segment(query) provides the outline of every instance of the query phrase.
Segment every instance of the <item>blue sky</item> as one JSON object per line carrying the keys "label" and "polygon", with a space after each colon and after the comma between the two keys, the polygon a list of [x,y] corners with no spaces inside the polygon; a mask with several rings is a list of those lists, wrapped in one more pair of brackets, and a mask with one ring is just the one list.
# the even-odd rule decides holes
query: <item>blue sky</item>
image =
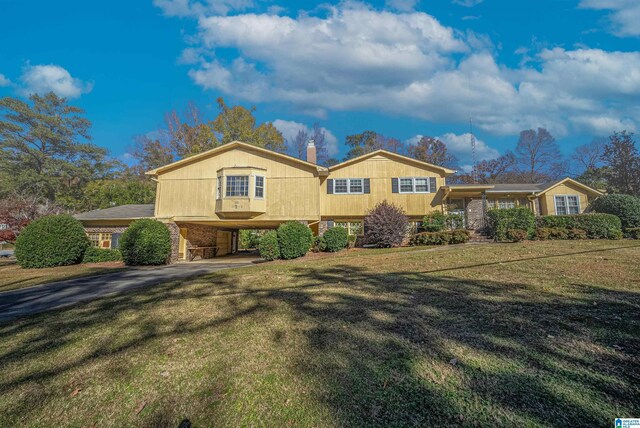
{"label": "blue sky", "polygon": [[472,117],[481,158],[489,158],[514,147],[519,130],[539,126],[550,128],[565,153],[597,136],[623,129],[635,131],[640,121],[640,4],[637,0],[545,0],[531,1],[463,0],[393,0],[370,2],[335,2],[256,0],[149,0],[97,2],[0,0],[0,96],[19,96],[52,89],[86,110],[95,143],[108,148],[115,157],[125,155],[134,135],[151,132],[162,125],[164,111],[183,109],[191,99],[211,118],[216,114],[215,99],[222,95],[230,104],[255,105],[259,121],[273,121],[287,137],[300,128],[318,122],[329,131],[336,157],[344,155],[344,136],[370,129],[410,142],[418,135],[440,136],[463,163],[469,162],[468,121]]}

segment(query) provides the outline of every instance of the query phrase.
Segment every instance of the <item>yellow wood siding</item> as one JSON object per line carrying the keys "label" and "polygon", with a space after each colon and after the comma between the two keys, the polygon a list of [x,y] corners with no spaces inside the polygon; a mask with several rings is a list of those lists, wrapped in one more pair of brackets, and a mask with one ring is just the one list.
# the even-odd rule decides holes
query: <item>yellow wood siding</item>
{"label": "yellow wood siding", "polygon": [[584,212],[589,203],[589,198],[587,193],[582,188],[570,183],[565,183],[555,187],[540,196],[541,215],[556,215],[555,209],[554,196],[559,195],[578,195],[580,202],[580,212]]}
{"label": "yellow wood siding", "polygon": [[[197,160],[190,164],[184,165],[158,175],[156,206],[156,217],[161,218],[177,217],[204,221],[209,220],[213,221],[221,219],[216,213],[216,183],[219,169],[233,167],[248,167],[264,169],[265,180],[265,213],[254,216],[249,221],[261,221],[294,219],[305,220],[317,220],[319,216],[319,182],[318,174],[314,167],[305,165],[289,160],[244,148],[238,148],[217,154],[211,157]],[[250,196],[253,195],[253,180],[251,180]]]}
{"label": "yellow wood siding", "polygon": [[[404,208],[409,216],[421,216],[434,210],[441,209],[443,192],[440,188],[445,184],[442,172],[437,170],[390,158],[381,154],[331,171],[328,178],[332,179],[347,178],[370,178],[370,194],[347,195],[341,194],[327,194],[327,177],[322,177],[320,194],[321,202],[321,213],[323,217],[362,217],[379,202],[386,200]],[[392,178],[401,178],[403,177],[436,177],[437,193],[418,193],[414,194],[392,193]]]}

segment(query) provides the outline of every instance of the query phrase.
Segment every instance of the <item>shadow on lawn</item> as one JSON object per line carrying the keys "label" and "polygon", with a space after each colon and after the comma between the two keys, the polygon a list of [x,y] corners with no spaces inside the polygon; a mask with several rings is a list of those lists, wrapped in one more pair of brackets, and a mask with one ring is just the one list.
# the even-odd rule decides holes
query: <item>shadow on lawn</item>
{"label": "shadow on lawn", "polygon": [[[544,292],[527,285],[463,279],[418,272],[394,272],[376,273],[349,264],[327,268],[293,268],[294,286],[264,289],[239,287],[233,272],[221,272],[198,280],[206,284],[198,286],[171,283],[98,301],[89,307],[72,309],[74,316],[55,323],[43,315],[0,327],[0,341],[26,330],[34,336],[20,348],[0,356],[0,366],[12,361],[26,361],[54,348],[65,346],[80,332],[131,311],[143,312],[160,302],[211,298],[226,308],[220,316],[203,322],[195,313],[159,322],[151,317],[137,327],[141,333],[134,339],[122,343],[117,331],[104,339],[104,345],[64,365],[7,381],[0,379],[0,394],[11,394],[15,389],[30,382],[42,383],[99,358],[121,356],[159,338],[193,334],[248,320],[257,315],[268,317],[275,308],[285,307],[294,324],[304,325],[304,349],[292,362],[290,370],[307,381],[313,397],[329,408],[340,426],[542,425],[583,426],[610,426],[613,417],[640,415],[640,366],[636,357],[640,351],[640,294],[573,283],[571,293]],[[195,415],[178,415],[165,404],[152,411],[148,424],[175,425],[184,417],[198,419]],[[16,417],[47,400],[40,395],[28,396],[12,411]],[[276,331],[271,339],[274,347],[286,349],[289,331]],[[219,404],[204,401],[191,405],[211,417]],[[122,368],[114,376],[133,376]]]}

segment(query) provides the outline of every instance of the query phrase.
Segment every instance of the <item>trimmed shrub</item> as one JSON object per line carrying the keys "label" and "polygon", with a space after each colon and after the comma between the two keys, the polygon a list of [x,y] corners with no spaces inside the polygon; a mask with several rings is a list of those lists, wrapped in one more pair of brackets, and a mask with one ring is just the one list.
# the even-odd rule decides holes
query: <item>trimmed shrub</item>
{"label": "trimmed shrub", "polygon": [[305,255],[310,249],[314,240],[313,233],[309,227],[296,221],[289,221],[279,226],[277,230],[278,243],[280,251],[280,257],[283,259],[294,259]]}
{"label": "trimmed shrub", "polygon": [[[582,214],[559,216],[544,216],[537,219],[538,228],[547,229],[564,229],[565,231],[571,229],[579,229],[585,232],[588,239],[619,239],[622,237],[621,222],[617,216],[610,214],[588,213],[590,214]],[[574,238],[578,240],[583,238]]]}
{"label": "trimmed shrub", "polygon": [[451,238],[450,243],[453,244],[459,244],[468,242],[470,238],[470,232],[466,230],[462,229],[456,229],[451,232]]}
{"label": "trimmed shrub", "polygon": [[96,263],[105,262],[118,261],[122,260],[122,256],[119,250],[115,249],[108,249],[89,246],[85,252],[81,263]]}
{"label": "trimmed shrub", "polygon": [[76,264],[81,261],[84,253],[90,244],[83,227],[81,223],[69,215],[53,215],[43,217],[28,224],[21,232],[16,241],[15,254],[19,265],[24,268],[43,268]]}
{"label": "trimmed shrub", "polygon": [[637,227],[633,228],[627,228],[625,232],[627,236],[628,237],[632,239],[640,239],[640,227]]}
{"label": "trimmed shrub", "polygon": [[563,215],[559,216],[555,215],[548,215],[536,218],[536,223],[537,227],[542,228],[571,228],[575,227],[575,222],[574,215]]}
{"label": "trimmed shrub", "polygon": [[520,242],[526,240],[529,236],[529,232],[525,230],[521,229],[508,229],[507,232],[507,239],[512,242]]}
{"label": "trimmed shrub", "polygon": [[132,266],[143,265],[161,265],[167,263],[171,254],[171,237],[168,228],[162,223],[156,220],[150,219],[142,219],[132,222],[123,233],[120,239],[119,246],[125,264]]}
{"label": "trimmed shrub", "polygon": [[544,241],[549,239],[550,234],[550,230],[551,228],[540,227],[535,230],[535,239],[537,240]]}
{"label": "trimmed shrub", "polygon": [[258,247],[260,256],[264,259],[268,261],[276,260],[280,258],[280,251],[279,249],[277,231],[272,230],[265,233],[261,238]]}
{"label": "trimmed shrub", "polygon": [[578,228],[570,228],[568,229],[567,230],[567,238],[571,240],[578,240],[587,239],[587,235],[586,231]]}
{"label": "trimmed shrub", "polygon": [[512,229],[525,230],[529,236],[534,233],[535,227],[535,215],[531,210],[525,207],[504,209],[495,209],[489,210],[487,214],[488,222],[488,230],[491,237],[497,241],[504,241],[509,239],[507,235],[508,230]]}
{"label": "trimmed shrub", "polygon": [[410,241],[411,246],[438,245],[457,244],[468,242],[470,238],[470,233],[465,230],[455,230],[453,231],[429,232],[424,232],[413,235]]}
{"label": "trimmed shrub", "polygon": [[348,243],[348,233],[346,229],[341,227],[335,227],[326,231],[323,236],[325,243],[326,251],[332,252],[336,252],[341,250],[347,247]]}
{"label": "trimmed shrub", "polygon": [[380,248],[401,246],[407,234],[408,224],[408,218],[402,208],[388,202],[385,200],[376,205],[367,215],[364,219],[365,237],[366,242]]}
{"label": "trimmed shrub", "polygon": [[358,237],[355,235],[348,235],[348,248],[354,248],[356,245]]}
{"label": "trimmed shrub", "polygon": [[425,232],[439,232],[445,228],[446,216],[442,212],[438,211],[433,211],[423,217],[422,227]]}
{"label": "trimmed shrub", "polygon": [[620,218],[622,227],[625,231],[630,228],[635,228],[640,227],[640,197],[620,194],[603,195],[596,199],[591,206],[594,212],[600,213],[613,214]]}

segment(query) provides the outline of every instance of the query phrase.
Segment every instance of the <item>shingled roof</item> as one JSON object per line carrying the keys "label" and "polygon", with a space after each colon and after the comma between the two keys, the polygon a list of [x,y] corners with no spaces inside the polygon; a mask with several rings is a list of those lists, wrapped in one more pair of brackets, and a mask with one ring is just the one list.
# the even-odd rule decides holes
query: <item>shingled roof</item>
{"label": "shingled roof", "polygon": [[130,205],[124,205],[102,209],[95,210],[77,214],[74,217],[79,220],[127,220],[143,218],[154,218],[154,204],[132,204]]}

